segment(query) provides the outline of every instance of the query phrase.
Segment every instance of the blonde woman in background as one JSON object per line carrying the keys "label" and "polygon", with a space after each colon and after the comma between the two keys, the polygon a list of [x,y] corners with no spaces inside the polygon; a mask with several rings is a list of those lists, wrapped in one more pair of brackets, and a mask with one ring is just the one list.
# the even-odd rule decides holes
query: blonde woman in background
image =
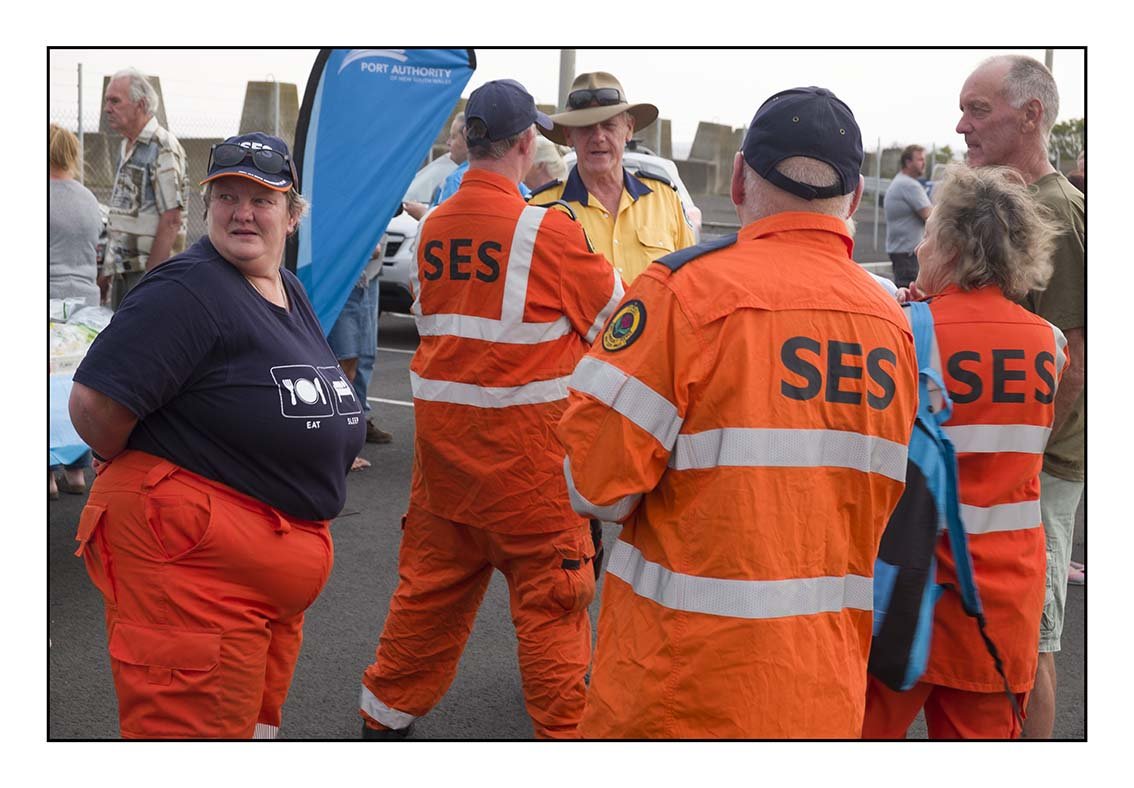
{"label": "blonde woman in background", "polygon": [[[49,299],[84,298],[87,306],[98,306],[100,301],[97,283],[96,245],[102,226],[101,212],[95,196],[74,178],[80,166],[80,152],[78,140],[72,132],[53,123],[49,127]],[[83,494],[86,489],[84,469],[90,462],[89,452],[85,452],[73,465],[49,467],[49,498],[58,498],[60,488],[70,494]],[[62,467],[62,479],[56,482],[55,467]]]}

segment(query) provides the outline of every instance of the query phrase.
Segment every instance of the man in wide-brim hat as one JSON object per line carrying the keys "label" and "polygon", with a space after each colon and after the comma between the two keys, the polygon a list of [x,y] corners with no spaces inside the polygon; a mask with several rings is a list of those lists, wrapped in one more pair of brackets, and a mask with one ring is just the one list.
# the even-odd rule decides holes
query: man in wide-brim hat
{"label": "man in wide-brim hat", "polygon": [[623,151],[636,130],[649,126],[658,117],[658,107],[647,103],[629,103],[620,82],[608,72],[589,72],[575,77],[565,111],[551,116],[554,128],[539,131],[554,142],[574,147],[578,159],[565,181],[555,180],[537,189],[529,201],[539,206],[557,201],[566,202],[582,225],[595,249],[605,255],[629,284],[654,260],[695,243],[693,231],[685,216],[676,188],[663,172],[640,170],[632,174],[623,169]]}

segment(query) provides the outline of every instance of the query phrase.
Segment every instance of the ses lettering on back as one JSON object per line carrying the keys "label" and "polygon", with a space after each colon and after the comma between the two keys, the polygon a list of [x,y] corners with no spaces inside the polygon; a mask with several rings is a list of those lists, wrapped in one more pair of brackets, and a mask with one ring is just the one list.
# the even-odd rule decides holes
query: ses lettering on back
{"label": "ses lettering on back", "polygon": [[[1053,401],[1056,388],[1055,359],[1052,353],[1044,351],[1036,353],[1029,363],[1026,351],[1019,349],[991,349],[991,400],[995,403],[1025,403],[1029,394],[1040,404],[1049,404]],[[954,402],[962,404],[976,401],[983,395],[989,383],[977,370],[984,364],[982,355],[979,351],[965,350],[952,354],[946,362],[947,382],[950,396]],[[1042,388],[1027,384],[1029,367],[1039,379]]]}
{"label": "ses lettering on back", "polygon": [[842,382],[863,380],[864,372],[875,385],[866,391],[866,401],[871,408],[882,410],[890,405],[897,390],[892,371],[896,368],[896,354],[890,348],[880,347],[874,348],[865,353],[861,344],[832,340],[826,341],[826,359],[824,364],[822,357],[823,346],[818,340],[804,336],[796,336],[785,341],[781,348],[781,361],[794,378],[781,378],[781,393],[788,398],[803,401],[810,400],[822,394],[827,402],[857,405],[863,400],[863,392],[846,388]]}
{"label": "ses lettering on back", "polygon": [[424,267],[422,274],[423,278],[430,281],[436,281],[446,276],[452,281],[463,281],[470,280],[475,276],[477,280],[487,283],[496,282],[500,273],[499,254],[502,250],[502,245],[495,241],[483,241],[475,250],[476,256],[474,261],[473,252],[473,240],[469,238],[453,238],[446,241],[438,240],[430,241],[423,246]]}

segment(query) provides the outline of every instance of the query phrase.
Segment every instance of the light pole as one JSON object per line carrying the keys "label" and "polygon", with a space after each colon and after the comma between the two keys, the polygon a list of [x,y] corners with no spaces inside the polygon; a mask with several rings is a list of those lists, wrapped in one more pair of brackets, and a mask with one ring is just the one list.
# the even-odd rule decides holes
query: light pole
{"label": "light pole", "polygon": [[560,49],[560,58],[559,89],[557,110],[566,110],[567,98],[575,76],[575,49]]}

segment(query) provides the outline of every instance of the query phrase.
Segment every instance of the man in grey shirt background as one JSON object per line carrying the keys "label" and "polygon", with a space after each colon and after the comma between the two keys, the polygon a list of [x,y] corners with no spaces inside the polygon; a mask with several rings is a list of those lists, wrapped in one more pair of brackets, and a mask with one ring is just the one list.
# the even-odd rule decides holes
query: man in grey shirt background
{"label": "man in grey shirt background", "polygon": [[917,144],[908,146],[901,152],[900,173],[895,175],[885,194],[884,205],[886,224],[886,250],[893,264],[894,283],[899,287],[907,287],[917,278],[918,266],[915,250],[924,237],[925,223],[931,211],[931,204],[925,189],[917,179],[923,175],[925,170],[925,148]]}

